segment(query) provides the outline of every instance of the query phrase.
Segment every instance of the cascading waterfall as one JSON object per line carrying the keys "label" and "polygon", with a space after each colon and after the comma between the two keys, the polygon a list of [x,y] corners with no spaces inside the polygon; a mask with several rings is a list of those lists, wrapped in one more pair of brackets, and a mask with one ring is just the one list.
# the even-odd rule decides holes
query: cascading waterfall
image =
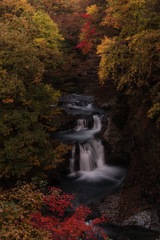
{"label": "cascading waterfall", "polygon": [[87,142],[88,143],[80,144],[79,145],[79,156],[77,156],[77,154],[75,150],[75,146],[73,146],[72,152],[72,156],[70,160],[70,169],[71,173],[72,173],[76,172],[75,167],[74,168],[75,164],[74,160],[75,162],[77,157],[79,160],[79,171],[92,171],[96,169],[97,168],[101,168],[105,166],[105,161],[104,148],[100,140],[94,139],[92,139]]}
{"label": "cascading waterfall", "polygon": [[[72,151],[72,156],[70,160],[70,169],[71,173],[73,173],[77,171],[77,168],[75,168],[75,161],[76,163],[78,158],[78,170],[81,171],[85,171],[89,172],[94,170],[97,168],[101,168],[106,165],[105,164],[104,148],[100,140],[98,139],[87,139],[87,142],[83,143],[85,144],[79,143],[78,146],[79,150],[77,154],[76,150],[74,145]],[[101,130],[101,121],[99,116],[98,115],[94,115],[93,118],[93,128],[90,130],[96,130],[96,132]],[[87,129],[87,120],[85,119],[78,119],[77,121],[77,125],[75,128],[76,131],[81,131],[85,129]]]}
{"label": "cascading waterfall", "polygon": [[94,187],[94,183],[102,182],[102,181],[108,184],[108,182],[114,184],[114,186],[119,185],[122,181],[125,174],[125,170],[117,166],[111,166],[106,163],[104,147],[101,141],[97,138],[96,134],[100,132],[102,127],[101,119],[105,114],[103,110],[96,107],[92,104],[93,99],[92,97],[73,94],[65,96],[61,100],[61,105],[67,113],[75,116],[79,116],[79,118],[76,122],[76,126],[70,129],[63,131],[55,133],[55,137],[60,139],[65,142],[70,143],[74,145],[72,151],[70,161],[70,173],[68,177],[75,179],[77,181],[82,181],[86,183],[84,184],[91,182]]}

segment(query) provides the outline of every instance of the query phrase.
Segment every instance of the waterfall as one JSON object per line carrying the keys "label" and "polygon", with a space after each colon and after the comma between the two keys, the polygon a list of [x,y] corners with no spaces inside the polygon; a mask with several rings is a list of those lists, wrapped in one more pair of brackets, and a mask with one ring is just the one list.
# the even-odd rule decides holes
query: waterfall
{"label": "waterfall", "polygon": [[[70,169],[71,173],[73,173],[77,171],[85,171],[89,172],[94,170],[97,168],[101,168],[106,165],[105,164],[104,148],[100,140],[92,138],[91,139],[89,133],[88,135],[89,139],[86,137],[87,142],[83,143],[78,143],[76,146],[78,147],[73,146],[72,152],[72,156],[70,160]],[[98,115],[94,115],[90,118],[93,123],[92,129],[88,131],[92,131],[94,133],[93,134],[100,131],[102,126],[101,123],[100,117]],[[76,131],[81,131],[83,132],[84,129],[86,134],[88,127],[89,123],[85,118],[83,119],[79,119],[77,120],[77,124],[75,128]]]}
{"label": "waterfall", "polygon": [[78,119],[77,122],[77,124],[75,128],[76,131],[79,131],[87,129],[87,120],[85,119]]}
{"label": "waterfall", "polygon": [[105,164],[105,160],[104,147],[99,139],[95,140],[97,139],[94,139],[90,140],[90,143],[92,148],[94,152],[94,157],[96,164],[96,165],[98,168],[102,168]]}
{"label": "waterfall", "polygon": [[66,182],[63,182],[63,189],[67,188],[67,192],[77,193],[77,200],[83,201],[89,203],[95,201],[110,192],[117,188],[124,178],[126,170],[120,167],[107,164],[107,160],[105,154],[106,151],[102,143],[98,138],[98,134],[102,128],[102,124],[101,120],[108,115],[104,111],[94,106],[92,98],[88,96],[84,96],[75,94],[72,94],[65,97],[61,98],[60,106],[62,106],[66,113],[75,116],[77,120],[73,127],[70,124],[68,129],[63,128],[63,130],[55,133],[53,136],[62,141],[74,145],[71,152],[70,163],[70,173],[64,178]]}
{"label": "waterfall", "polygon": [[94,115],[92,116],[88,117],[90,118],[82,118],[81,120],[81,118],[77,120],[75,130],[78,131],[90,129],[100,131],[102,126],[101,121],[98,115]]}
{"label": "waterfall", "polygon": [[101,121],[98,115],[94,115],[93,118],[94,122],[93,129],[99,130],[100,131],[102,126]]}
{"label": "waterfall", "polygon": [[96,165],[94,160],[95,160],[93,156],[94,153],[91,147],[87,142],[86,144],[82,145],[80,145],[80,154],[79,158],[80,164],[79,162],[80,167],[80,171],[91,171],[95,169]]}
{"label": "waterfall", "polygon": [[100,140],[92,139],[87,142],[88,143],[80,144],[79,145],[79,150],[78,152],[79,156],[77,156],[77,154],[75,150],[75,146],[73,147],[72,152],[72,156],[70,160],[70,169],[72,173],[75,172],[76,172],[75,166],[75,162],[78,158],[79,164],[79,171],[92,171],[96,169],[97,168],[101,168],[106,165],[105,164],[104,148]]}
{"label": "waterfall", "polygon": [[74,171],[74,164],[75,150],[75,146],[73,146],[72,151],[72,157],[70,159],[70,172],[73,173]]}

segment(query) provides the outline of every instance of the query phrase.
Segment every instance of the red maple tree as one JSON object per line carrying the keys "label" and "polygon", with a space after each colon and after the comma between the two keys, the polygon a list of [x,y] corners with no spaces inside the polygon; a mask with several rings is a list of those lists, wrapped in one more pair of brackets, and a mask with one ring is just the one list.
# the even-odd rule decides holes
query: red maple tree
{"label": "red maple tree", "polygon": [[77,50],[78,49],[81,49],[84,54],[86,54],[90,52],[93,44],[92,41],[92,36],[95,35],[96,29],[94,25],[93,27],[93,22],[92,15],[85,13],[87,14],[81,14],[81,17],[86,20],[85,21],[81,29],[80,43],[76,45]]}
{"label": "red maple tree", "polygon": [[57,240],[69,240],[88,239],[92,240],[96,239],[99,234],[105,239],[108,237],[104,233],[101,228],[98,227],[98,224],[103,222],[106,220],[104,216],[97,218],[90,222],[86,222],[86,218],[91,214],[91,210],[86,206],[81,205],[74,209],[72,202],[75,197],[75,194],[70,195],[62,192],[59,188],[51,187],[48,195],[44,196],[43,200],[45,205],[46,211],[42,215],[41,211],[31,214],[31,220],[32,226],[36,227],[36,228],[50,232],[52,239]]}

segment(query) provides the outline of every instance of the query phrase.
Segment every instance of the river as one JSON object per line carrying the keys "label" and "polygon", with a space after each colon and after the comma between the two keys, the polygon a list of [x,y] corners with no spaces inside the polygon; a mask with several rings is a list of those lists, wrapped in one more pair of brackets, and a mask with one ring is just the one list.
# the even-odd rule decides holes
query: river
{"label": "river", "polygon": [[[95,106],[93,97],[74,94],[63,96],[60,100],[60,106],[65,110],[67,114],[76,116],[76,120],[69,129],[67,129],[54,133],[54,137],[63,142],[68,143],[73,145],[69,162],[70,173],[63,178],[60,186],[66,193],[76,193],[75,205],[84,204],[90,206],[96,204],[118,189],[125,178],[127,169],[122,166],[112,165],[108,163],[107,152],[104,146],[101,138],[103,130],[103,119],[107,118],[107,112]],[[108,235],[114,239],[146,240],[157,239],[158,234],[144,228],[128,227],[122,228],[108,224],[104,226],[104,228]]]}

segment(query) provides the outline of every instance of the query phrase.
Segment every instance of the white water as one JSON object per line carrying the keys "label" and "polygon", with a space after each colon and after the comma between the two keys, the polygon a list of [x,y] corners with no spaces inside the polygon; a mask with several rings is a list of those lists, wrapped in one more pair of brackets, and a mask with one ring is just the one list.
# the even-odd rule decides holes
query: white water
{"label": "white water", "polygon": [[104,150],[102,145],[100,141],[98,140],[92,139],[94,140],[90,140],[87,144],[86,142],[82,147],[80,144],[80,171],[92,171],[96,169],[98,167],[103,167],[105,165],[104,154]]}
{"label": "white water", "polygon": [[119,167],[109,166],[105,163],[105,159],[104,148],[100,140],[92,139],[87,142],[88,143],[82,144],[78,144],[79,146],[79,157],[78,155],[79,161],[79,171],[76,171],[74,165],[75,157],[76,155],[75,146],[73,147],[72,152],[72,156],[70,160],[70,169],[71,173],[70,176],[76,176],[78,172],[79,180],[95,181],[108,180],[115,182],[117,182],[118,185],[122,180],[123,179],[118,177],[122,175],[123,169]]}
{"label": "white water", "polygon": [[87,128],[87,120],[85,119],[78,119],[77,122],[77,126],[75,128],[76,131],[86,130]]}
{"label": "white water", "polygon": [[95,169],[96,168],[100,168],[104,166],[105,165],[104,148],[100,140],[93,139],[91,140],[90,140],[82,146],[80,146],[80,171],[91,171]]}
{"label": "white water", "polygon": [[93,181],[98,181],[107,180],[112,181],[118,184],[122,181],[122,176],[123,169],[119,167],[109,166],[106,164],[105,159],[105,154],[104,147],[102,143],[99,139],[95,139],[94,137],[95,133],[101,132],[100,131],[102,127],[102,126],[100,118],[98,115],[94,115],[93,118],[93,128],[88,130],[87,125],[87,120],[85,119],[78,119],[77,121],[77,125],[75,128],[75,132],[71,134],[71,137],[81,141],[83,139],[87,141],[84,143],[78,143],[75,148],[75,146],[73,146],[71,159],[70,160],[70,172],[71,172],[70,176],[77,176],[78,173],[78,180],[85,180],[95,182]]}
{"label": "white water", "polygon": [[76,126],[72,129],[71,129],[57,133],[56,136],[66,142],[70,142],[74,144],[70,160],[70,176],[77,180],[75,181],[84,180],[85,184],[89,182],[95,182],[95,183],[104,181],[107,185],[106,181],[112,182],[115,185],[120,184],[120,183],[125,175],[125,170],[116,166],[109,166],[106,160],[104,147],[101,141],[96,136],[101,130],[102,126],[101,119],[104,113],[101,109],[95,107],[91,102],[87,102],[88,97],[86,98],[82,96],[76,95],[68,96],[62,101],[63,103],[64,109],[67,113],[79,116],[81,116],[76,122]]}
{"label": "white water", "polygon": [[[82,180],[94,182],[100,182],[104,180],[108,180],[113,182],[117,185],[118,185],[122,182],[123,178],[124,180],[125,170],[119,167],[110,166],[106,165],[105,165],[101,168],[96,168],[95,170],[91,171],[80,171],[78,172],[79,176],[78,181],[80,180],[80,181]],[[77,176],[75,175],[77,174],[73,173],[69,176]]]}
{"label": "white water", "polygon": [[[77,120],[77,124],[75,128],[76,131],[89,130],[88,128],[88,124],[87,119],[83,118],[84,119],[79,119]],[[96,130],[96,132],[99,132],[101,130],[102,126],[101,121],[98,115],[93,115],[93,126],[92,130]]]}
{"label": "white water", "polygon": [[87,111],[90,109],[92,109],[93,106],[92,103],[88,103],[87,105],[83,106],[79,106],[74,103],[69,104],[71,103],[67,104],[67,107],[71,109],[80,109],[82,112],[82,110]]}
{"label": "white water", "polygon": [[93,129],[98,130],[96,131],[100,131],[102,127],[101,121],[99,117],[100,116],[95,115],[93,116],[94,124]]}
{"label": "white water", "polygon": [[[85,119],[78,119],[76,128],[75,129],[78,133],[79,134],[75,133],[76,137],[80,138],[80,132],[83,136],[86,136],[87,142],[83,144],[78,143],[79,152],[78,150],[79,157],[78,155],[79,161],[79,171],[92,171],[96,169],[96,168],[100,168],[104,166],[105,165],[104,148],[100,140],[93,139],[94,134],[100,131],[102,126],[101,123],[99,116],[95,115],[93,117],[93,128],[90,130],[87,129],[87,120]],[[75,147],[75,145],[72,150],[72,156],[70,162],[70,169],[73,174],[75,171],[74,165],[74,161],[75,157],[77,159]],[[73,133],[72,136],[73,138]]]}
{"label": "white water", "polygon": [[100,132],[100,131],[102,127],[101,121],[99,116],[98,115],[94,115],[93,118],[94,124],[92,129],[88,129],[87,122],[87,120],[85,119],[78,119],[77,121],[77,125],[73,130],[62,132],[58,135],[63,136],[63,139],[69,140],[72,141],[87,141],[88,139],[92,139],[96,133]]}

